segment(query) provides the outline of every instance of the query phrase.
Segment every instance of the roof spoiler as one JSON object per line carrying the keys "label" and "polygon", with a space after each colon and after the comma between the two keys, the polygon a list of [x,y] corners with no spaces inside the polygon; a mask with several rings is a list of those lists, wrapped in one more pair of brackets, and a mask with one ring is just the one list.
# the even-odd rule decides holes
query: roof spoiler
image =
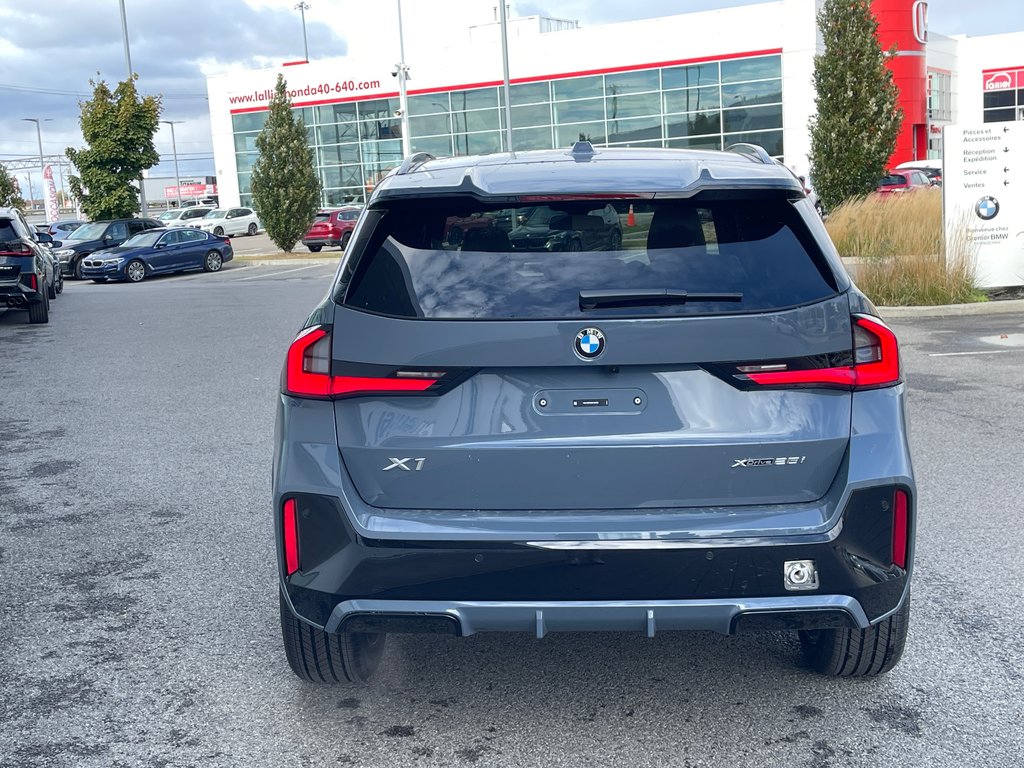
{"label": "roof spoiler", "polygon": [[776,160],[770,156],[764,148],[758,145],[747,143],[736,143],[727,147],[725,151],[739,154],[753,161],[766,165],[773,165],[778,164]]}

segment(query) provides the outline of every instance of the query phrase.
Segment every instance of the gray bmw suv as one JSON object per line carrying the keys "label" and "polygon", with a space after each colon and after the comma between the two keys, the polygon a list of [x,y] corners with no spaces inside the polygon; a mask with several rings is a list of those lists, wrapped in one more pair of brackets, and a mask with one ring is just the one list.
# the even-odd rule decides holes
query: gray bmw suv
{"label": "gray bmw suv", "polygon": [[309,681],[364,682],[379,664],[388,633],[448,633],[619,630],[635,632],[793,630],[814,670],[830,675],[870,676],[891,670],[902,654],[908,627],[916,493],[905,427],[904,389],[896,337],[854,286],[797,179],[758,147],[738,145],[725,152],[596,148],[582,142],[567,150],[444,159],[415,155],[378,185],[356,227],[335,281],[287,351],[277,415],[273,503],[280,573],[280,611],[286,658],[296,674]]}

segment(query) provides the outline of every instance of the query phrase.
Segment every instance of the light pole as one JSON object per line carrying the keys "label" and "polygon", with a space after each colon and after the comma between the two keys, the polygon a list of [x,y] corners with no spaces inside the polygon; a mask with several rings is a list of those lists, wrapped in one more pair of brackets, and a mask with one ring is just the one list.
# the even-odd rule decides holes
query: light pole
{"label": "light pole", "polygon": [[305,11],[310,9],[311,6],[307,3],[303,1],[298,3],[294,7],[295,9],[300,11],[302,22],[304,53],[304,61],[309,62],[308,47],[305,19]]}
{"label": "light pole", "polygon": [[[130,83],[133,79],[134,75],[131,60],[128,31],[125,7],[125,0],[119,0],[121,22],[122,26],[123,40],[127,71],[127,78]],[[140,173],[139,180],[140,206],[142,217],[148,216],[148,210],[144,185],[144,178]]]}
{"label": "light pole", "polygon": [[400,53],[400,61],[396,66],[395,73],[399,81],[400,109],[402,151],[403,157],[408,157],[411,153],[411,140],[409,134],[409,124],[407,96],[407,85],[409,66],[405,63],[404,46],[404,40],[402,20],[401,0],[397,0]]}
{"label": "light pole", "polygon": [[505,0],[499,0],[503,69],[503,89],[505,104],[506,137],[507,151],[513,153],[509,74],[508,40],[507,21],[507,9]]}
{"label": "light pole", "polygon": [[[35,122],[37,130],[37,135],[39,156],[41,179],[41,188],[45,189],[45,167],[43,157],[43,153],[41,137],[41,122],[47,122],[51,119],[26,118],[22,118],[23,121]],[[47,222],[50,222],[48,210],[45,199],[45,191],[44,194],[43,207]]]}
{"label": "light pole", "polygon": [[34,211],[34,194],[32,182],[30,173],[27,173],[25,177],[29,187],[29,204],[30,210]]}
{"label": "light pole", "polygon": [[178,121],[164,120],[159,122],[169,125],[171,129],[172,144],[172,148],[174,160],[176,190],[179,210],[181,208],[182,202],[180,188],[180,177],[178,167],[178,162],[176,150],[176,142],[175,138],[174,125],[182,123],[184,121]]}

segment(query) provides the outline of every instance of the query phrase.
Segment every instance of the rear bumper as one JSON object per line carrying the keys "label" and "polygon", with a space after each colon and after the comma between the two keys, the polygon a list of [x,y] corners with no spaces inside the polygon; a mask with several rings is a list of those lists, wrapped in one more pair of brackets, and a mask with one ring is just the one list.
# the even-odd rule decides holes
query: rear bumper
{"label": "rear bumper", "polygon": [[871,622],[856,599],[840,595],[805,596],[719,600],[661,601],[464,602],[371,600],[348,600],[336,606],[324,627],[329,632],[362,631],[450,633],[465,636],[487,631],[524,631],[541,638],[551,631],[616,631],[641,632],[652,638],[658,631],[701,630],[729,634],[753,630],[774,629],[867,628]]}
{"label": "rear bumper", "polygon": [[15,283],[7,283],[0,285],[0,307],[5,307],[26,308],[28,304],[43,300],[42,292],[30,290],[26,285],[19,282]]}
{"label": "rear bumper", "polygon": [[310,237],[308,238],[303,238],[302,241],[303,245],[308,246],[336,247],[340,246],[340,239],[317,237]]}

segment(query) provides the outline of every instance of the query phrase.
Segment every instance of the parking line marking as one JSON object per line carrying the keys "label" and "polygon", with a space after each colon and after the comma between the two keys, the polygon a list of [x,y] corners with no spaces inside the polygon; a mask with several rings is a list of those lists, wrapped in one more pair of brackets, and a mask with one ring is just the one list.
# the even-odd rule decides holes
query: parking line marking
{"label": "parking line marking", "polygon": [[982,350],[978,351],[957,352],[945,353],[932,353],[928,355],[931,357],[967,356],[977,355],[1004,354],[1016,350]]}
{"label": "parking line marking", "polygon": [[268,277],[272,277],[295,272],[314,268],[321,265],[309,265],[293,269],[276,272],[264,275],[256,275],[249,277],[239,278],[239,281],[261,279]]}

